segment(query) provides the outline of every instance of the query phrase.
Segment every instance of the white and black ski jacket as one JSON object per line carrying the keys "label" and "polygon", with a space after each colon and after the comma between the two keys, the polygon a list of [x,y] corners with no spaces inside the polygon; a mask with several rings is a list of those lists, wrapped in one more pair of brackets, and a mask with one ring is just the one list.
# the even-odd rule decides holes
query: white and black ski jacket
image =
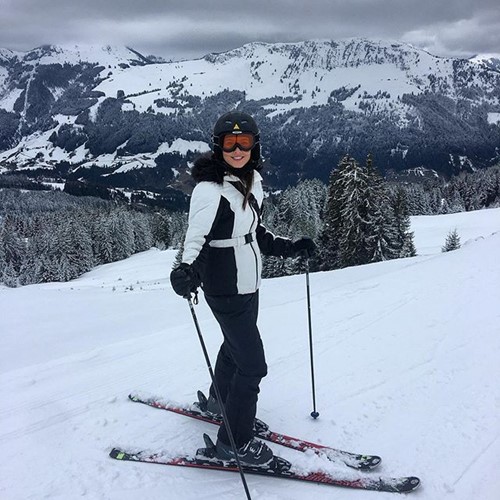
{"label": "white and black ski jacket", "polygon": [[225,295],[246,294],[256,292],[260,286],[262,265],[261,254],[287,257],[294,254],[291,240],[275,236],[261,224],[261,213],[263,197],[262,178],[258,172],[254,171],[254,179],[249,202],[244,210],[243,205],[244,196],[239,178],[226,172],[227,164],[212,157],[205,156],[198,159],[193,168],[192,174],[197,183],[191,197],[188,228],[184,244],[183,262],[191,265],[200,277],[204,292],[208,295]]}

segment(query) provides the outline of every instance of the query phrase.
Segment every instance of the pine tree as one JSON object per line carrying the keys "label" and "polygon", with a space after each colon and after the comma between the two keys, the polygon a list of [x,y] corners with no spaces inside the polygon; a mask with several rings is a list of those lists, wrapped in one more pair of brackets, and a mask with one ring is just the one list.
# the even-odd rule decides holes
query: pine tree
{"label": "pine tree", "polygon": [[306,180],[298,183],[296,186],[287,188],[280,198],[277,209],[275,223],[272,230],[278,234],[294,238],[305,236],[315,239],[321,230],[321,216],[326,196],[326,190],[324,185],[321,181],[315,180]]}
{"label": "pine tree", "polygon": [[[285,236],[289,235],[286,223],[289,217],[284,206],[285,202],[282,194],[276,203],[275,196],[272,195],[264,199],[262,213],[263,224],[269,232]],[[284,268],[284,259],[272,256],[262,255],[262,277],[266,279],[276,277],[283,276],[287,274]]]}
{"label": "pine tree", "polygon": [[29,238],[27,245],[27,250],[26,257],[20,269],[19,274],[19,283],[21,286],[36,283],[38,283],[37,278],[37,268],[40,255],[36,252],[36,248],[34,244],[33,238]]}
{"label": "pine tree", "polygon": [[71,245],[69,250],[66,254],[68,261],[68,268],[72,279],[92,269],[95,264],[92,247],[92,243],[89,226],[85,219],[84,214],[81,214],[77,220],[73,220],[66,228],[70,233],[70,239]]}
{"label": "pine tree", "polygon": [[399,187],[393,194],[392,200],[391,202],[394,220],[395,237],[394,246],[396,257],[403,258],[416,256],[416,249],[414,243],[414,237],[413,232],[410,231],[411,224],[408,207],[406,194],[403,188]]}
{"label": "pine tree", "polygon": [[15,274],[17,278],[19,272],[26,255],[26,246],[20,234],[19,230],[22,223],[19,217],[5,216],[0,232],[0,245],[2,248],[2,256],[5,267],[9,266],[8,276],[11,277]]}
{"label": "pine tree", "polygon": [[170,230],[171,238],[170,245],[175,248],[178,248],[183,242],[185,238],[186,233],[188,224],[188,219],[187,214],[177,212],[171,213],[170,224]]}
{"label": "pine tree", "polygon": [[344,267],[364,264],[370,261],[369,240],[369,233],[374,231],[369,227],[368,212],[368,177],[366,169],[360,166],[355,159],[350,159],[345,168],[341,171],[338,181],[341,191],[340,206],[341,228],[339,236],[339,261],[340,267]]}
{"label": "pine tree", "polygon": [[[322,214],[326,196],[326,187],[320,180],[307,180],[298,183],[295,187],[288,187],[280,197],[276,207],[272,206],[271,218],[267,215],[265,226],[275,234],[287,237],[293,240],[303,237],[307,237],[317,240],[322,228]],[[303,271],[302,258],[288,259],[282,262],[278,259],[265,257],[263,264],[264,272],[266,277],[298,274]],[[316,258],[310,260],[311,269],[317,269]],[[267,212],[270,204],[266,203]]]}
{"label": "pine tree", "polygon": [[340,181],[341,175],[349,166],[350,159],[347,155],[342,158],[337,169],[333,169],[330,174],[324,215],[323,228],[319,238],[319,251],[320,269],[325,270],[330,270],[340,267],[339,256],[339,246],[340,236],[342,229],[341,202],[342,189]]}
{"label": "pine tree", "polygon": [[447,252],[455,250],[460,248],[461,246],[460,238],[458,234],[456,227],[454,230],[449,232],[445,241],[445,243],[443,247],[442,248],[442,252]]}
{"label": "pine tree", "polygon": [[133,227],[135,247],[134,252],[140,252],[145,251],[149,249],[153,246],[153,236],[151,227],[148,219],[141,213],[136,213],[133,218]]}
{"label": "pine tree", "polygon": [[162,250],[169,247],[171,245],[170,222],[170,218],[167,214],[160,212],[156,212],[153,217],[152,223],[153,243],[156,247]]}
{"label": "pine tree", "polygon": [[368,227],[367,241],[369,248],[370,262],[377,262],[392,259],[398,256],[395,248],[396,240],[395,221],[389,203],[389,196],[383,178],[377,171],[374,166],[372,156],[368,155],[366,163],[366,167],[368,178],[368,185],[366,194],[368,201],[368,215],[367,213]]}
{"label": "pine tree", "polygon": [[13,288],[19,286],[18,278],[18,274],[14,268],[14,266],[10,261],[4,268],[0,281],[4,283],[8,287]]}
{"label": "pine tree", "polygon": [[184,250],[184,243],[182,243],[176,253],[172,267],[173,269],[177,267],[182,263],[182,259]]}
{"label": "pine tree", "polygon": [[105,264],[113,261],[113,247],[111,239],[109,219],[110,220],[110,211],[96,211],[91,214],[92,223],[91,228],[92,249],[96,264]]}
{"label": "pine tree", "polygon": [[133,228],[129,217],[125,210],[121,210],[112,212],[109,226],[113,252],[113,261],[121,260],[131,256],[134,252],[135,245]]}
{"label": "pine tree", "polygon": [[2,232],[3,232],[2,226],[0,226],[0,280],[2,276],[5,268],[6,268],[7,264],[6,260],[6,256],[3,244]]}

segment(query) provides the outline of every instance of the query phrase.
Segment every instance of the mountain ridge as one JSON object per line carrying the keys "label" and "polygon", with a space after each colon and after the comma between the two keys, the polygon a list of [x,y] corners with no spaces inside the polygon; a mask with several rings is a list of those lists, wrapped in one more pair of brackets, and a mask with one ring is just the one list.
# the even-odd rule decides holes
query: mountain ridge
{"label": "mountain ridge", "polygon": [[[68,164],[68,172],[95,167],[106,169],[106,175],[118,171],[125,187],[140,187],[131,177],[144,177],[144,168],[161,170],[161,182],[174,186],[178,173],[185,170],[195,154],[209,149],[210,129],[217,116],[228,109],[238,107],[255,115],[262,127],[263,151],[269,165],[269,183],[277,188],[292,184],[301,178],[319,177],[325,180],[342,155],[347,152],[362,159],[370,151],[383,172],[417,168],[433,169],[444,175],[491,165],[499,160],[500,73],[476,61],[439,57],[404,42],[352,38],[340,40],[317,39],[291,43],[252,42],[238,48],[192,60],[163,62],[127,47],[72,47],[42,46],[24,54],[0,48],[0,172],[15,171],[52,170],[61,162]],[[113,184],[94,171],[92,181]]]}

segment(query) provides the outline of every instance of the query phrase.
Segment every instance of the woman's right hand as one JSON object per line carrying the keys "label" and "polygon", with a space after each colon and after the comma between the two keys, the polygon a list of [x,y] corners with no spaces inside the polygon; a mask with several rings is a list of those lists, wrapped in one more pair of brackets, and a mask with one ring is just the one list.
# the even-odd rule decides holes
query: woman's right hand
{"label": "woman's right hand", "polygon": [[170,277],[171,284],[174,291],[179,295],[185,298],[190,298],[192,293],[195,293],[198,287],[201,283],[197,274],[190,264],[182,263],[179,266],[172,270]]}

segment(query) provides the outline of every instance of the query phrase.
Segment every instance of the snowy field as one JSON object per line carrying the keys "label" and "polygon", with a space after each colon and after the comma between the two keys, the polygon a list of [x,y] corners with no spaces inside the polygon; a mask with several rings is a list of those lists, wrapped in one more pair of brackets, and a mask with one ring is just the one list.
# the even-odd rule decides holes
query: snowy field
{"label": "snowy field", "polygon": [[[500,488],[498,465],[500,449],[500,208],[481,212],[413,218],[418,257],[310,275],[315,348],[318,421],[310,419],[311,399],[304,275],[264,281],[261,291],[260,323],[270,372],[263,382],[258,415],[277,431],[352,451],[380,454],[384,463],[370,475],[418,475],[422,480],[421,488],[409,496],[419,500],[498,500]],[[113,500],[160,499],[240,499],[245,497],[238,475],[114,461],[107,456],[112,446],[190,453],[202,445],[202,433],[207,431],[215,438],[216,427],[127,401],[129,391],[146,392],[181,402],[193,402],[197,389],[208,389],[208,374],[186,301],[174,295],[167,279],[175,252],[151,250],[118,263],[102,266],[73,282],[37,285],[16,289],[0,288],[1,331],[0,496],[2,500],[79,499]],[[348,500],[399,498],[397,494],[350,490],[248,476],[252,498],[271,500],[337,499]],[[203,299],[196,310],[213,360],[221,335]],[[310,462],[349,477],[359,473],[274,445],[275,452],[306,467]],[[439,251],[448,232],[456,228],[464,246],[459,250],[444,254]]]}

